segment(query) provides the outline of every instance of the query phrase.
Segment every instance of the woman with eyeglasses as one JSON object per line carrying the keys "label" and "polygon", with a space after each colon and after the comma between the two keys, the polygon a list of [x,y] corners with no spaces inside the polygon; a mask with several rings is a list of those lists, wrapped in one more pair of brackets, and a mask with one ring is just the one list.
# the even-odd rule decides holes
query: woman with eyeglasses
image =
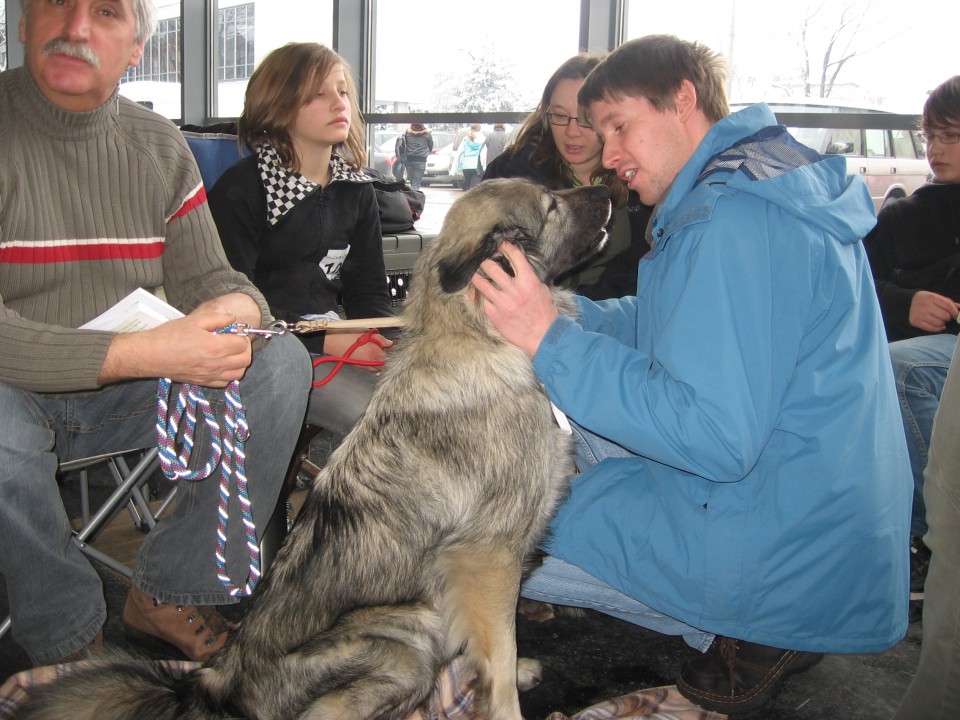
{"label": "woman with eyeglasses", "polygon": [[915,487],[912,522],[911,575],[912,619],[918,619],[930,553],[921,539],[928,530],[923,485],[933,423],[960,328],[957,321],[960,306],[960,118],[960,75],[950,78],[932,91],[923,107],[921,135],[934,179],[907,197],[882,207],[875,227],[864,241],[873,273],[885,323],[900,401]]}
{"label": "woman with eyeglasses", "polygon": [[601,163],[602,146],[595,132],[578,110],[577,94],[588,74],[602,60],[600,56],[580,54],[567,60],[555,71],[546,84],[539,105],[525,120],[515,139],[485,170],[483,179],[521,177],[531,179],[551,189],[562,189],[594,184],[604,184],[610,188],[615,210],[609,229],[610,238],[602,253],[587,264],[561,279],[561,283],[592,299],[601,299],[635,294],[638,261],[650,248],[644,234],[653,208],[642,204],[636,194],[629,191],[613,170],[604,169]]}

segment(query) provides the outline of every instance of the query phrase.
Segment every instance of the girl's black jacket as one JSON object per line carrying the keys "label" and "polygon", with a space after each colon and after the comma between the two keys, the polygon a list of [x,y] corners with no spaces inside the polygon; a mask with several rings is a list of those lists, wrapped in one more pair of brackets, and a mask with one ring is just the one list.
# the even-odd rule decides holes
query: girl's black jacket
{"label": "girl's black jacket", "polygon": [[[317,188],[271,226],[268,221],[266,194],[258,169],[257,156],[253,154],[242,159],[225,171],[209,193],[208,201],[231,266],[247,275],[264,295],[275,317],[293,323],[305,315],[326,313],[341,306],[347,318],[380,317],[392,315],[384,261],[377,202],[373,185],[348,173],[346,179],[334,179],[324,188]],[[323,332],[301,336],[310,352],[322,353]]]}
{"label": "girl's black jacket", "polygon": [[[875,228],[864,238],[864,245],[871,265],[889,342],[929,334],[909,324],[909,311],[913,296],[919,290],[931,291],[960,303],[960,183],[929,183],[917,189],[912,195],[889,203],[880,210]],[[956,322],[949,322],[945,331],[956,335],[960,329]]]}

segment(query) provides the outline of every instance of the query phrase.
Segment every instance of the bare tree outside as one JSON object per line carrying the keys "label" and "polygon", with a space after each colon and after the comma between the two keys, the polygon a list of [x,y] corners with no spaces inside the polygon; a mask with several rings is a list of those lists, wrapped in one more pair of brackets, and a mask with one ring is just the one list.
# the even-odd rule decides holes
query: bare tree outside
{"label": "bare tree outside", "polygon": [[669,4],[652,0],[626,0],[628,12],[625,37],[632,38],[652,33],[669,33],[701,42],[724,55],[731,67],[728,95],[737,102],[771,101],[780,98],[820,97],[861,106],[909,112],[921,107],[928,91],[956,72],[949,49],[955,46],[956,27],[960,19],[960,5],[954,0],[928,0],[922,12],[897,0],[795,0],[776,4],[765,0],[716,0],[707,4],[697,0],[675,0]]}
{"label": "bare tree outside", "polygon": [[826,0],[807,5],[797,33],[797,38],[800,55],[800,73],[803,95],[809,97],[829,98],[837,84],[841,81],[840,75],[849,61],[872,52],[895,37],[895,33],[881,39],[865,42],[867,31],[877,30],[883,24],[883,20],[877,21],[875,14],[871,12],[872,0],[854,0],[839,4]]}

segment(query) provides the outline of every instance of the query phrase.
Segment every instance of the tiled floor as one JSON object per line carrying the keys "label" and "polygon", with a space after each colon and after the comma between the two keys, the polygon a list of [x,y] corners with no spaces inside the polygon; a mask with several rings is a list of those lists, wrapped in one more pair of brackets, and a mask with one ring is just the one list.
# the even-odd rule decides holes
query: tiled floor
{"label": "tiled floor", "polygon": [[[558,617],[542,623],[518,618],[518,644],[521,655],[538,658],[546,669],[540,686],[520,697],[526,720],[542,719],[554,710],[569,714],[603,700],[641,688],[672,684],[682,662],[695,653],[678,638],[662,636],[598,613],[588,612],[578,617]],[[790,678],[776,699],[765,708],[749,716],[750,720],[888,720],[893,714],[918,662],[921,623],[912,624],[905,639],[889,651],[875,655],[831,655],[806,673]],[[126,592],[126,580],[112,572],[101,568],[109,614],[104,641],[109,645],[128,645],[119,619]],[[28,660],[9,634],[0,641],[0,678],[30,666]],[[120,549],[130,539],[137,542],[128,518],[121,516],[114,521]],[[316,455],[321,457],[330,447],[322,436],[315,441]],[[5,588],[0,587],[0,619],[5,615]],[[157,648],[141,648],[151,655],[161,657]]]}

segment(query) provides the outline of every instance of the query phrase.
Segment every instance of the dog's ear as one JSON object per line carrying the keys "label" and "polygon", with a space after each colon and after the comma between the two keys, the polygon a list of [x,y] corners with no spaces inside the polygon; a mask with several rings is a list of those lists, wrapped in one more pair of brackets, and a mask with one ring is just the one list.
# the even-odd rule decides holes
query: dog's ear
{"label": "dog's ear", "polygon": [[438,270],[440,283],[442,290],[447,293],[455,293],[465,288],[484,260],[493,259],[500,264],[504,271],[513,276],[514,272],[512,267],[499,250],[501,244],[505,241],[515,241],[514,236],[518,231],[506,231],[499,229],[495,229],[483,237],[475,246],[473,253],[456,259],[450,259],[439,262]]}

